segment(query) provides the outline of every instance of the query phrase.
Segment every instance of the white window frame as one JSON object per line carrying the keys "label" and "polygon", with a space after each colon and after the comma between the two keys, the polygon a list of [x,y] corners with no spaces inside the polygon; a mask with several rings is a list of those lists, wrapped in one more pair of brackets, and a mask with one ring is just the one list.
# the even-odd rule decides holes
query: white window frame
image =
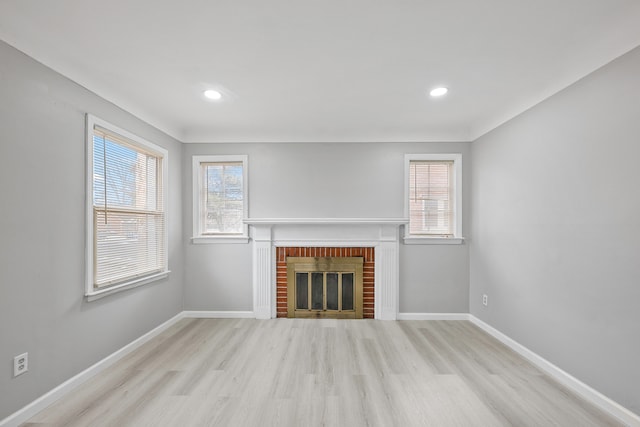
{"label": "white window frame", "polygon": [[[154,282],[168,277],[170,271],[168,267],[168,158],[168,151],[163,148],[106,121],[87,113],[86,118],[86,264],[86,279],[85,296],[89,302],[108,295],[123,291]],[[114,285],[100,289],[95,289],[94,284],[95,259],[94,248],[94,217],[93,208],[94,198],[93,175],[94,145],[93,140],[94,130],[96,126],[118,135],[129,141],[135,146],[157,155],[162,158],[161,171],[164,221],[165,225],[163,234],[164,254],[164,269],[159,272],[149,275],[124,281]]]}
{"label": "white window frame", "polygon": [[201,164],[207,163],[242,162],[243,168],[243,219],[249,219],[249,202],[248,159],[248,155],[194,155],[192,159],[193,191],[193,232],[192,243],[197,244],[220,243],[249,243],[249,227],[245,221],[241,233],[231,235],[222,233],[218,235],[212,234],[203,234],[200,221],[201,215],[200,211],[202,204],[201,196],[203,193],[202,183],[203,181]]}
{"label": "white window frame", "polygon": [[404,183],[405,185],[404,198],[405,207],[404,211],[406,219],[410,217],[410,163],[413,161],[453,161],[454,201],[453,199],[454,223],[453,237],[439,236],[428,236],[415,234],[411,234],[409,224],[404,225],[404,233],[403,240],[405,244],[461,244],[465,241],[462,232],[462,162],[462,153],[450,153],[442,154],[405,154],[405,171]]}

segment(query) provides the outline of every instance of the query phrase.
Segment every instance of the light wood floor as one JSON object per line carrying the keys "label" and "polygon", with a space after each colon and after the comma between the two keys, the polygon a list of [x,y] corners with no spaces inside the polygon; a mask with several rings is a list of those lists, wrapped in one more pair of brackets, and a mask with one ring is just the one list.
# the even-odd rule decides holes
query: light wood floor
{"label": "light wood floor", "polygon": [[621,425],[574,395],[497,341],[467,321],[401,321],[278,319],[270,320],[236,319],[184,319],[30,420],[27,426],[276,426],[280,427],[335,426],[355,427],[364,426],[550,426],[575,427]]}

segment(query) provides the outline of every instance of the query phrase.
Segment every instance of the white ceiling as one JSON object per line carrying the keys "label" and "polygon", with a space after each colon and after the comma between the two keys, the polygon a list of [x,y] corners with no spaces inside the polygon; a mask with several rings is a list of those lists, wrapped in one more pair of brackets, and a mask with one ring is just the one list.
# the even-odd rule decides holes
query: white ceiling
{"label": "white ceiling", "polygon": [[[1,0],[0,5],[0,38],[18,49],[183,142],[358,141],[471,141],[640,44],[640,0],[627,0],[117,0]],[[451,88],[446,98],[431,99],[426,91],[441,84]],[[204,101],[202,91],[214,87],[224,94],[222,102]]]}

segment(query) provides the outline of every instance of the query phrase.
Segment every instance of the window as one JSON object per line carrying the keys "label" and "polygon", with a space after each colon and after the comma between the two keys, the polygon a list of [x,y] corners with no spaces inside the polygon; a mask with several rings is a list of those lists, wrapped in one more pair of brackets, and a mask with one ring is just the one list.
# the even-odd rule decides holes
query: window
{"label": "window", "polygon": [[405,228],[405,243],[462,243],[461,199],[461,182],[462,158],[460,154],[426,154],[424,155],[405,155],[405,208],[409,223]]}
{"label": "window", "polygon": [[90,300],[117,291],[140,285],[168,276],[166,211],[167,165],[167,151],[155,145],[95,117],[87,114],[87,283],[86,294]]}
{"label": "window", "polygon": [[218,242],[240,243],[248,241],[248,226],[243,222],[248,216],[247,183],[247,167],[248,157],[243,154],[233,156],[193,156],[194,216],[193,220],[194,232],[193,243]]}

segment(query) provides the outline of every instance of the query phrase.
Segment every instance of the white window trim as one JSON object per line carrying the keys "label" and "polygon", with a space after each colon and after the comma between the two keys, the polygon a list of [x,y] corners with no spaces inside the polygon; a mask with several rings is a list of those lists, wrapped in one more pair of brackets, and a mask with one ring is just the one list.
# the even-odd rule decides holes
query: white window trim
{"label": "white window trim", "polygon": [[462,153],[449,153],[445,154],[405,154],[404,201],[404,211],[405,217],[409,218],[410,214],[409,210],[410,166],[411,161],[454,161],[454,186],[455,190],[454,203],[455,220],[454,225],[454,233],[453,237],[447,237],[425,236],[409,234],[410,228],[408,223],[404,227],[403,243],[408,244],[461,244],[465,241],[462,232]]}
{"label": "white window trim", "polygon": [[248,190],[249,186],[248,177],[248,155],[196,155],[192,157],[193,193],[193,236],[191,239],[192,243],[197,244],[230,243],[249,243],[249,226],[244,222],[242,234],[234,235],[203,235],[200,222],[200,200],[201,190],[200,185],[202,181],[201,163],[230,162],[242,162],[243,166],[243,220],[248,219],[249,211],[249,205]]}
{"label": "white window trim", "polygon": [[[168,181],[168,151],[161,147],[123,129],[87,113],[86,118],[86,196],[86,258],[85,262],[86,278],[85,296],[88,301],[93,301],[109,295],[161,280],[169,276],[170,272],[168,268]],[[93,283],[94,257],[93,196],[93,133],[96,125],[128,139],[150,151],[162,156],[162,179],[165,222],[164,238],[165,252],[165,270],[152,275],[133,279],[107,288],[96,290]]]}

